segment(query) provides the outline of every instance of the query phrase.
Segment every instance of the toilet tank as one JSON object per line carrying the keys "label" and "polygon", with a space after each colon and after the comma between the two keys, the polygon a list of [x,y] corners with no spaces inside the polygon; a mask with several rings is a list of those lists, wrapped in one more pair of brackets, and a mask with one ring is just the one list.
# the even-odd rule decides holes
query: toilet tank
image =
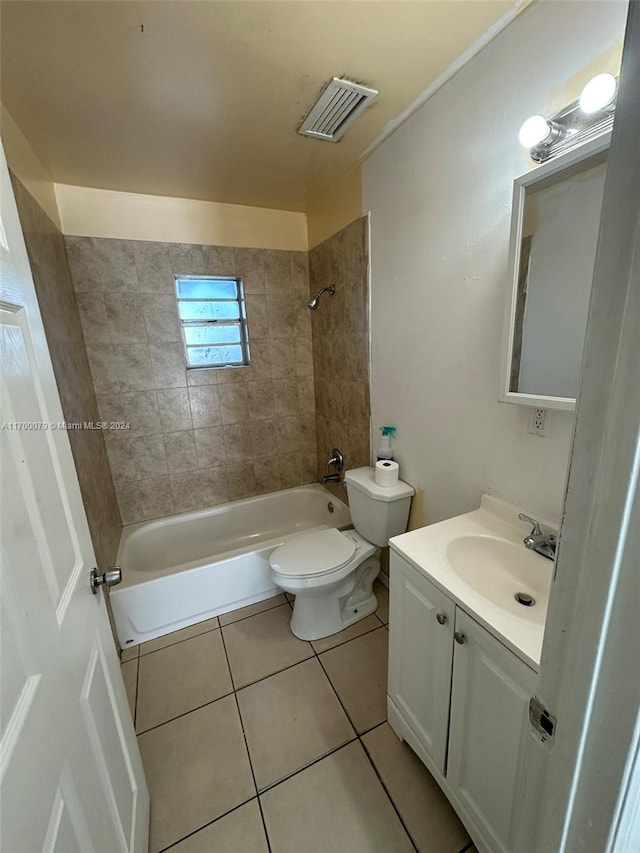
{"label": "toilet tank", "polygon": [[395,486],[386,487],[378,485],[375,481],[373,467],[365,467],[345,472],[344,480],[346,484],[352,521],[356,530],[372,544],[382,547],[387,546],[389,538],[405,532],[408,520],[411,499],[415,489],[400,480]]}

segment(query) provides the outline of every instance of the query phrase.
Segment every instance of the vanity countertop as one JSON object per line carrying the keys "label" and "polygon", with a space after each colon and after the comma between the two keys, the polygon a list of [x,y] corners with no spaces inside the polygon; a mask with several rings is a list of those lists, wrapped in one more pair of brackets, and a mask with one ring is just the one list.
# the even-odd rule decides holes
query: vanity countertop
{"label": "vanity countertop", "polygon": [[[397,536],[390,540],[390,547],[423,574],[458,605],[502,642],[535,671],[539,669],[549,593],[553,571],[553,562],[525,548],[522,540],[530,531],[531,525],[518,519],[519,509],[492,496],[484,495],[478,510]],[[527,607],[517,602],[514,595],[518,591],[535,598],[535,605]],[[540,520],[547,529],[553,530],[555,526]]]}

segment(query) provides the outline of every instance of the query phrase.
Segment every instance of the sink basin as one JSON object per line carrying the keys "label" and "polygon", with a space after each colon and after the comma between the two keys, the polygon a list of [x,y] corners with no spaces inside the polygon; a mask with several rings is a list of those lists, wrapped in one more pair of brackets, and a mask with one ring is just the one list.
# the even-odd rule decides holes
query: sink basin
{"label": "sink basin", "polygon": [[[391,548],[435,584],[458,606],[487,629],[537,672],[539,666],[553,570],[553,562],[524,547],[523,540],[532,527],[518,516],[525,510],[490,495],[483,495],[479,509],[391,538]],[[558,533],[552,522],[540,519],[544,529]]]}
{"label": "sink basin", "polygon": [[450,567],[461,580],[485,598],[514,615],[527,621],[543,625],[545,620],[553,565],[551,561],[527,549],[521,544],[516,544],[506,539],[482,535],[467,535],[454,538],[447,543],[445,554]]}

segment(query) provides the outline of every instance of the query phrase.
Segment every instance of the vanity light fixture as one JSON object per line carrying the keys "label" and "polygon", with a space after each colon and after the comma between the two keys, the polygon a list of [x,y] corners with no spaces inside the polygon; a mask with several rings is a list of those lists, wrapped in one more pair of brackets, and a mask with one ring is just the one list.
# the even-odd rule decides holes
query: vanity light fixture
{"label": "vanity light fixture", "polygon": [[617,88],[617,80],[612,74],[599,74],[590,80],[585,86],[579,99],[548,119],[540,115],[532,116],[525,121],[520,129],[519,140],[522,145],[530,150],[531,159],[539,163],[543,162],[605,132],[610,131],[613,121]]}
{"label": "vanity light fixture", "polygon": [[537,115],[529,118],[523,123],[519,133],[519,142],[526,148],[532,148],[539,145],[549,145],[559,137],[561,130],[557,124],[549,121],[542,116]]}
{"label": "vanity light fixture", "polygon": [[583,112],[587,114],[591,114],[607,108],[615,98],[617,90],[617,83],[616,79],[612,74],[604,73],[596,76],[589,81],[583,89],[579,101],[580,107]]}

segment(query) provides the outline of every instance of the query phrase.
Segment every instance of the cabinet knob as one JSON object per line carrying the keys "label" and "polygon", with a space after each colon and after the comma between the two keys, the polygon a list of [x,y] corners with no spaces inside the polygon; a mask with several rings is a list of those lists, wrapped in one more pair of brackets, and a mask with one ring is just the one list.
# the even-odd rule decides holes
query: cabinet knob
{"label": "cabinet knob", "polygon": [[459,644],[464,644],[465,640],[465,636],[463,633],[459,632],[455,632],[454,637],[455,641]]}
{"label": "cabinet knob", "polygon": [[440,612],[436,614],[436,615],[437,622],[441,625],[442,625],[446,624],[447,620],[447,618],[446,614]]}

